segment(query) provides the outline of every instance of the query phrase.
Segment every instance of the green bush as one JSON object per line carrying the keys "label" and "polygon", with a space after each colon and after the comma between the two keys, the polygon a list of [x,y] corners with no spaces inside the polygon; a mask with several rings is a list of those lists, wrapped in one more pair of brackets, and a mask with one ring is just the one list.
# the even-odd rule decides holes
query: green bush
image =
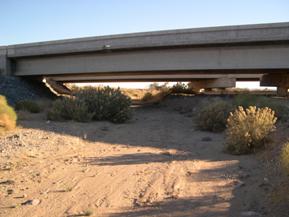
{"label": "green bush", "polygon": [[18,110],[22,110],[27,111],[33,113],[38,113],[42,111],[42,110],[39,104],[33,101],[29,100],[20,100],[22,101],[18,101],[15,105],[15,109]]}
{"label": "green bush", "polygon": [[87,105],[78,99],[68,98],[64,97],[53,102],[52,107],[48,112],[46,117],[50,120],[62,121],[65,120],[73,120],[81,122],[88,122],[92,120],[94,114],[88,111],[88,109]]}
{"label": "green bush", "polygon": [[7,102],[5,97],[0,95],[0,134],[4,133],[5,131],[14,129],[16,126],[17,115],[16,114],[13,108],[9,106]]}
{"label": "green bush", "polygon": [[243,108],[247,108],[250,106],[255,106],[259,108],[266,107],[270,108],[275,111],[275,113],[278,118],[278,120],[287,121],[289,117],[289,110],[288,103],[289,102],[278,99],[270,97],[262,96],[247,94],[239,94],[241,95],[237,95],[234,99],[234,104],[237,106],[242,106]]}
{"label": "green bush", "polygon": [[202,104],[202,108],[198,111],[198,114],[196,120],[197,125],[199,129],[204,130],[210,131],[217,132],[223,131],[226,127],[226,122],[230,112],[233,110],[232,104],[228,102],[221,100],[217,101],[209,102]]}
{"label": "green bush", "polygon": [[[129,119],[131,115],[131,111],[130,107],[131,103],[131,99],[127,96],[121,93],[120,89],[115,89],[108,87],[101,87],[97,88],[85,88],[76,93],[76,97],[88,106],[88,110],[90,113],[94,113],[93,120],[107,120],[118,123],[124,122],[123,119]],[[121,117],[118,115],[122,114]]]}
{"label": "green bush", "polygon": [[289,175],[289,142],[287,142],[283,147],[281,153],[281,164],[287,174]]}
{"label": "green bush", "polygon": [[251,106],[246,109],[240,106],[232,114],[231,112],[227,121],[226,140],[226,150],[233,154],[245,154],[254,151],[259,148],[263,147],[267,139],[269,134],[275,129],[275,124],[277,120],[275,116],[275,112],[269,108],[258,108]]}
{"label": "green bush", "polygon": [[74,93],[75,96],[72,98],[66,98],[60,99],[54,102],[52,109],[48,113],[48,119],[53,120],[71,120],[80,121],[84,122],[92,120],[107,120],[116,123],[122,123],[129,119],[131,115],[131,110],[130,108],[131,102],[130,98],[121,93],[120,89],[113,89],[109,87],[89,88],[84,88]]}

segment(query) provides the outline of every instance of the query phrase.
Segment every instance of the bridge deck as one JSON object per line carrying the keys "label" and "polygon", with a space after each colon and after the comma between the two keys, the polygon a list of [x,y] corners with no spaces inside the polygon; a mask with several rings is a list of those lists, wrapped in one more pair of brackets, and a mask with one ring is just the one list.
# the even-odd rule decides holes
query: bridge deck
{"label": "bridge deck", "polygon": [[94,52],[98,51],[111,50],[143,49],[148,48],[186,46],[184,47],[193,46],[229,45],[236,44],[249,44],[280,43],[289,43],[289,22],[283,23],[262,24],[252,25],[246,25],[232,26],[199,28],[161,31],[138,33],[103,36],[63,40],[52,41],[14,45],[0,47],[0,54],[5,52],[9,58],[25,57],[29,56],[52,55],[72,53]]}

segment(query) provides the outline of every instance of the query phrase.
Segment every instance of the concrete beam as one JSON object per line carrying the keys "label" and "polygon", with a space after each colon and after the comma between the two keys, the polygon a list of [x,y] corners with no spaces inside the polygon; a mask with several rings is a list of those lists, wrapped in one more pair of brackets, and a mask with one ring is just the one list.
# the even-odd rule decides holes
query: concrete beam
{"label": "concrete beam", "polygon": [[14,75],[21,76],[54,75],[95,73],[130,72],[155,72],[156,74],[163,73],[167,71],[212,71],[220,73],[225,70],[237,71],[238,70],[254,70],[261,74],[266,70],[285,69],[289,69],[289,44],[287,45],[260,45],[224,47],[179,48],[130,51],[102,53],[90,53],[74,55],[55,56],[39,57],[21,58],[14,59],[15,65]]}
{"label": "concrete beam", "polygon": [[147,73],[147,74],[136,72],[134,73],[121,73],[97,74],[99,73],[94,74],[90,74],[68,75],[60,75],[50,76],[46,77],[55,81],[64,82],[106,82],[137,81],[190,81],[196,79],[206,79],[227,78],[231,78],[242,81],[250,80],[251,81],[259,81],[263,74],[215,74],[201,73],[197,74],[193,73],[176,72],[157,74]]}

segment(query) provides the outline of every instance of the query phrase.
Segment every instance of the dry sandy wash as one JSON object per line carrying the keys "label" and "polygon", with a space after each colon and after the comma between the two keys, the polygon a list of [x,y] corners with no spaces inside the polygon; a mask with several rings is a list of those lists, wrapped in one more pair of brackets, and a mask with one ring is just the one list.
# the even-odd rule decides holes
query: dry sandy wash
{"label": "dry sandy wash", "polygon": [[43,117],[37,116],[31,121],[21,120],[19,129],[0,139],[0,217],[51,217],[96,216],[124,217],[129,216],[165,216],[182,217],[257,216],[254,212],[271,217],[270,212],[265,206],[266,192],[266,182],[262,188],[264,180],[263,169],[255,155],[241,156],[232,156],[223,152],[224,135],[197,131],[191,118],[175,111],[160,107],[138,108],[134,113],[134,118],[126,124],[117,125],[106,122],[80,123],[68,122],[62,123],[46,122]]}

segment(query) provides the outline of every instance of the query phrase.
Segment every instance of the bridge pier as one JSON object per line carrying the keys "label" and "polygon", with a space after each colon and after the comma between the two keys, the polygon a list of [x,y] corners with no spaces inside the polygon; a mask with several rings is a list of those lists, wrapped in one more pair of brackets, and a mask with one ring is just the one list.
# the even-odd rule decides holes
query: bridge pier
{"label": "bridge pier", "polygon": [[271,73],[263,75],[260,82],[260,86],[264,86],[277,87],[277,96],[279,96],[284,97],[289,96],[288,92],[289,86],[289,73],[285,73],[287,72],[283,73]]}
{"label": "bridge pier", "polygon": [[7,57],[7,49],[5,48],[1,48],[0,46],[0,75],[10,75],[11,73],[11,63],[9,59]]}
{"label": "bridge pier", "polygon": [[223,77],[224,78],[206,79],[202,79],[194,80],[190,81],[189,86],[191,88],[198,91],[203,88],[209,90],[213,88],[226,88],[235,87],[236,81],[236,79],[235,78],[231,78]]}

